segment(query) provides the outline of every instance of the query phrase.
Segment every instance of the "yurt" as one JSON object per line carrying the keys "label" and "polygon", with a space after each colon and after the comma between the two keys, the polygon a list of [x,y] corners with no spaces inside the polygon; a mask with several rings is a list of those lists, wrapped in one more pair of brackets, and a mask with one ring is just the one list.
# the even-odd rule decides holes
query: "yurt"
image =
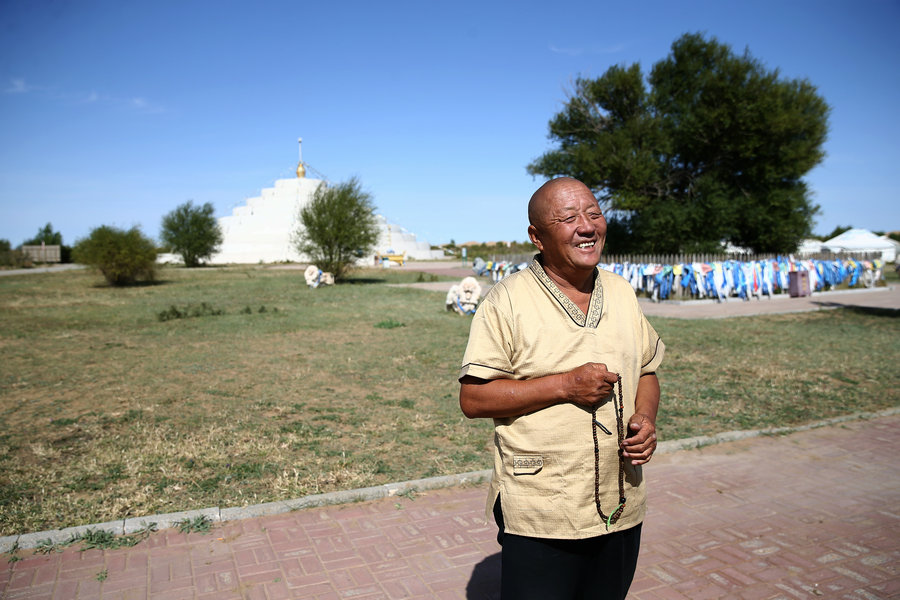
{"label": "yurt", "polygon": [[843,233],[822,243],[823,248],[834,253],[851,252],[881,253],[881,258],[887,262],[894,262],[896,257],[896,250],[894,244],[865,229],[855,228]]}

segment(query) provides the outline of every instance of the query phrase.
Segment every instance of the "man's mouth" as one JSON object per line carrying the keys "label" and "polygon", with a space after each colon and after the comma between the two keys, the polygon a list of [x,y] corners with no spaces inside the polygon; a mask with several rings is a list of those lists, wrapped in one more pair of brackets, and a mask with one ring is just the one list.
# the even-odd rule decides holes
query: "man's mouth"
{"label": "man's mouth", "polygon": [[584,242],[577,245],[578,248],[583,248],[581,249],[588,248],[593,248],[596,242],[595,241],[591,241],[589,242]]}

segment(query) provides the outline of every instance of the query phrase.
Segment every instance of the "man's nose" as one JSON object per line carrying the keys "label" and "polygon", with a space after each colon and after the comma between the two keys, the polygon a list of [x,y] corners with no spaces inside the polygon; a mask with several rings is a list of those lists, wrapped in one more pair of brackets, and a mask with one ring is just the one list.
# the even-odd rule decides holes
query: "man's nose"
{"label": "man's nose", "polygon": [[580,234],[585,234],[592,235],[596,229],[596,226],[592,219],[590,219],[586,214],[582,214],[578,216],[577,223],[576,232]]}

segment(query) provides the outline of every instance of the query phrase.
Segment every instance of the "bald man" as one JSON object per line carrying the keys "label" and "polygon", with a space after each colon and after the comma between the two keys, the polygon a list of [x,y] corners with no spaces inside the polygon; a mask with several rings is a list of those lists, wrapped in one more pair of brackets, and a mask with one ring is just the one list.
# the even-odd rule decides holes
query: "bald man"
{"label": "bald man", "polygon": [[645,508],[645,489],[641,468],[656,450],[656,418],[660,395],[655,371],[663,359],[664,345],[641,311],[631,286],[619,276],[597,268],[606,236],[606,221],[590,188],[573,178],[557,178],[538,188],[528,204],[529,236],[539,251],[528,268],[497,283],[483,300],[474,317],[459,379],[461,409],[468,418],[492,418],[495,425],[493,471],[486,509],[497,521],[502,552],[501,597],[517,599],[625,598],[634,575]]}

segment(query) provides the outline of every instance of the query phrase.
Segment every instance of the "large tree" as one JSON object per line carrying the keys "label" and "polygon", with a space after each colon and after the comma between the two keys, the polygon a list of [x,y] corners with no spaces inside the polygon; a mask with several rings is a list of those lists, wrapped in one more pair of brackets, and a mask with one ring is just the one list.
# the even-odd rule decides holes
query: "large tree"
{"label": "large tree", "polygon": [[308,203],[301,208],[299,216],[302,225],[295,234],[294,239],[297,249],[321,269],[332,273],[336,279],[342,278],[348,271],[356,259],[370,253],[378,240],[379,231],[375,217],[372,196],[362,190],[359,181],[352,177],[348,182],[340,183],[330,187],[323,183],[317,189]]}
{"label": "large tree", "polygon": [[192,201],[188,201],[164,216],[160,234],[162,241],[170,247],[174,253],[181,255],[186,267],[195,267],[200,265],[203,260],[208,260],[213,253],[217,252],[223,240],[222,233],[217,221],[213,215],[214,211],[212,203],[206,203],[201,206],[194,206]]}
{"label": "large tree", "polygon": [[726,45],[698,34],[686,34],[674,42],[670,55],[654,65],[645,81],[639,65],[611,67],[598,79],[578,79],[564,109],[550,121],[550,139],[559,145],[526,167],[531,174],[548,176],[571,175],[589,185],[610,214],[609,251],[689,252],[717,250],[723,240],[760,252],[793,252],[800,240],[809,235],[817,208],[802,177],[822,160],[829,108],[808,80],[783,80],[777,70],[768,70],[747,52],[737,55]]}

